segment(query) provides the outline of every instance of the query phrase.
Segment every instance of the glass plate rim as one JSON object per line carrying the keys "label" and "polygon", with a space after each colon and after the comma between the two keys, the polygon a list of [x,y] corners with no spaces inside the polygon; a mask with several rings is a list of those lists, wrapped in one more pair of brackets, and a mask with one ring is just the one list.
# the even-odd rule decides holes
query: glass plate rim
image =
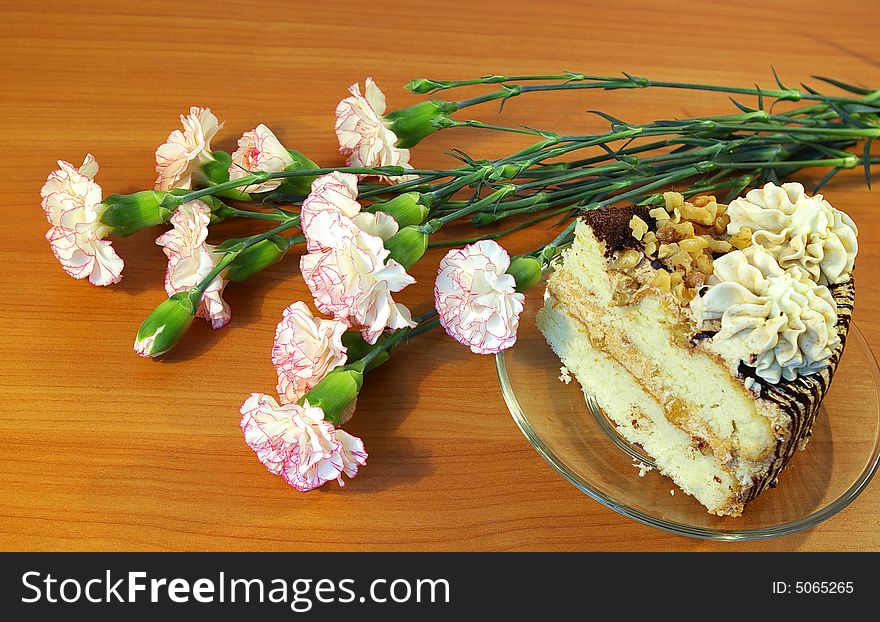
{"label": "glass plate rim", "polygon": [[[875,437],[871,457],[867,465],[854,483],[838,498],[824,507],[804,517],[772,526],[745,530],[711,529],[658,518],[634,508],[597,489],[568,469],[563,462],[540,438],[532,428],[519,403],[507,372],[506,351],[496,353],[496,370],[503,398],[513,419],[530,444],[547,463],[568,482],[592,499],[620,514],[648,526],[677,535],[706,540],[723,541],[749,541],[764,540],[793,534],[814,527],[835,515],[852,503],[865,490],[880,466],[880,433]],[[853,320],[848,335],[849,345],[857,345],[868,361],[875,390],[880,400],[880,370],[872,350]]]}

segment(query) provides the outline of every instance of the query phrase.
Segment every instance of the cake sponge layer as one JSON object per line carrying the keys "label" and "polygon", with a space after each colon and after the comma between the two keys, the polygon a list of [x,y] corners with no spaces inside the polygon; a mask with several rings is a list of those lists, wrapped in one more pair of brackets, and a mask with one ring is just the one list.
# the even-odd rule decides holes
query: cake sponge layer
{"label": "cake sponge layer", "polygon": [[690,435],[668,421],[663,406],[623,366],[601,350],[594,348],[587,335],[588,328],[563,309],[554,298],[549,297],[538,317],[538,323],[549,344],[571,373],[577,377],[585,396],[592,396],[625,439],[642,447],[654,458],[661,473],[669,477],[685,492],[717,514],[738,515],[742,510],[742,504],[738,499],[739,486],[731,475],[724,470],[713,453],[705,454],[695,447]]}

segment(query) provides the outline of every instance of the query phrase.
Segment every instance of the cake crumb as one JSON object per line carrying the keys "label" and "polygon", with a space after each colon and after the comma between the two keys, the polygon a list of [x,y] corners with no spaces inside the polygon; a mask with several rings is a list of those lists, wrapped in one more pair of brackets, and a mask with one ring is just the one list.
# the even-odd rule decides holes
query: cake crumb
{"label": "cake crumb", "polygon": [[639,469],[639,477],[644,477],[646,473],[647,473],[653,470],[654,468],[640,461],[634,459],[633,466]]}
{"label": "cake crumb", "polygon": [[568,369],[563,365],[560,369],[560,373],[559,380],[565,384],[569,384],[571,382],[572,378]]}
{"label": "cake crumb", "polygon": [[674,489],[670,489],[670,491],[669,491],[671,496],[674,496],[675,495],[675,491]]}

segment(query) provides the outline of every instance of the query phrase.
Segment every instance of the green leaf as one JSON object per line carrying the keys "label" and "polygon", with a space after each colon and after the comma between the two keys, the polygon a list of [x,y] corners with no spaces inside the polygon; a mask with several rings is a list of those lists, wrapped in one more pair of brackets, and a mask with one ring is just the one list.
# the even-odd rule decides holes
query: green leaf
{"label": "green leaf", "polygon": [[855,127],[862,128],[867,128],[869,126],[851,116],[851,115],[836,104],[830,100],[826,100],[826,102],[831,109],[842,119],[848,122]]}
{"label": "green leaf", "polygon": [[633,76],[625,72],[622,72],[625,77],[637,87],[642,88],[649,86],[649,82],[646,78]]}
{"label": "green leaf", "polygon": [[852,114],[857,113],[868,113],[875,114],[880,112],[880,106],[873,106],[865,104],[855,103],[849,104],[843,104],[841,107],[848,112]]}
{"label": "green leaf", "polygon": [[865,174],[866,184],[869,190],[871,189],[871,147],[874,139],[872,138],[867,139],[864,146],[863,155],[863,161]]}
{"label": "green leaf", "polygon": [[599,116],[608,121],[612,124],[612,129],[616,126],[628,126],[629,124],[611,115],[598,110],[589,110],[586,112]]}
{"label": "green leaf", "polygon": [[774,66],[771,63],[771,70],[773,74],[775,80],[780,89],[785,90],[790,90],[787,86],[782,83],[776,71]]}
{"label": "green leaf", "polygon": [[760,110],[764,110],[764,102],[763,93],[761,89],[757,83],[755,83],[755,87],[758,92],[757,96],[758,98],[758,109]]}
{"label": "green leaf", "polygon": [[849,92],[861,95],[867,95],[873,92],[867,89],[839,81],[838,80],[822,76],[813,75],[812,78],[822,81]]}
{"label": "green leaf", "polygon": [[739,102],[731,96],[730,98],[731,102],[740,110],[745,113],[749,113],[756,112],[756,110],[749,107]]}

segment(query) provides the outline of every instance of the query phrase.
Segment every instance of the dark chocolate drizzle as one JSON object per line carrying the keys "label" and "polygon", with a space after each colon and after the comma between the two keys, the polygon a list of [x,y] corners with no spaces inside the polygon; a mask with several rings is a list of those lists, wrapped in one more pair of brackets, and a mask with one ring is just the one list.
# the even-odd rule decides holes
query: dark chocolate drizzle
{"label": "dark chocolate drizzle", "polygon": [[[745,503],[755,498],[765,489],[776,486],[778,476],[789,463],[796,450],[810,435],[822,401],[828,390],[843,351],[850,323],[855,293],[854,281],[851,277],[848,282],[828,287],[836,303],[838,320],[835,326],[841,341],[831,356],[827,367],[808,376],[802,376],[790,381],[782,380],[776,384],[770,384],[756,375],[754,368],[741,363],[737,372],[744,378],[753,378],[760,388],[759,397],[775,404],[791,418],[791,424],[777,444],[773,461],[767,474],[744,492],[741,500]],[[610,255],[616,251],[631,248],[641,249],[640,244],[633,236],[629,224],[633,215],[637,215],[653,229],[656,221],[648,215],[649,207],[629,205],[611,207],[584,212],[581,217],[591,228],[595,236],[606,243],[605,254]],[[693,344],[712,335],[711,334],[697,333],[692,340]]]}
{"label": "dark chocolate drizzle", "polygon": [[744,495],[743,502],[752,500],[768,487],[775,487],[778,476],[789,463],[796,451],[810,435],[821,404],[830,386],[844,348],[850,323],[855,291],[854,281],[851,277],[848,282],[828,287],[837,305],[838,319],[836,329],[840,338],[840,343],[829,358],[828,367],[807,376],[801,376],[791,381],[782,380],[776,384],[772,384],[757,376],[753,368],[741,363],[738,370],[743,377],[753,379],[760,386],[760,397],[778,405],[780,409],[791,418],[790,427],[777,444],[773,461],[766,476],[754,484]]}

